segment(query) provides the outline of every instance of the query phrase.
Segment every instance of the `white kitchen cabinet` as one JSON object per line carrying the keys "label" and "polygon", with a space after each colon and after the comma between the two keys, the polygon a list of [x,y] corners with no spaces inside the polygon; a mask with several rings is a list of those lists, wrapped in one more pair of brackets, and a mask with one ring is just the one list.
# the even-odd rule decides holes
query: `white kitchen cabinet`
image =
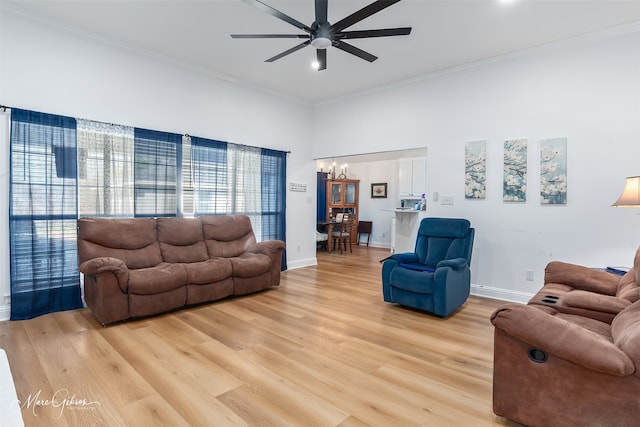
{"label": "white kitchen cabinet", "polygon": [[399,171],[399,175],[398,179],[399,187],[399,195],[400,199],[411,200],[416,200],[421,198],[422,194],[426,193],[426,158],[420,158],[412,159],[398,159]]}

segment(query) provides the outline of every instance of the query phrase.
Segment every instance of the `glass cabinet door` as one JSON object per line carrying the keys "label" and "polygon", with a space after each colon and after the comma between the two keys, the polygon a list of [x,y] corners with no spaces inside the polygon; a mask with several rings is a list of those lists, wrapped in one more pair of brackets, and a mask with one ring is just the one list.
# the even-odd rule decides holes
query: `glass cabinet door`
{"label": "glass cabinet door", "polygon": [[356,184],[354,183],[346,183],[345,198],[345,204],[355,204],[356,190]]}
{"label": "glass cabinet door", "polygon": [[342,187],[341,183],[332,183],[331,186],[331,204],[341,204],[342,198]]}

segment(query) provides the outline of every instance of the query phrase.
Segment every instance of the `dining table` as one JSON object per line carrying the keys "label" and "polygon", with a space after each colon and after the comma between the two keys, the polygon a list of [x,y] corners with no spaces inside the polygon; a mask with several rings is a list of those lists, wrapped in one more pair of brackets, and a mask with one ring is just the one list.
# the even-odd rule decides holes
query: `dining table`
{"label": "dining table", "polygon": [[332,219],[317,222],[317,226],[320,227],[326,228],[326,230],[328,238],[327,245],[327,252],[330,253],[332,252],[332,242],[333,238],[332,237],[333,228],[336,224],[337,225],[341,223],[332,218]]}

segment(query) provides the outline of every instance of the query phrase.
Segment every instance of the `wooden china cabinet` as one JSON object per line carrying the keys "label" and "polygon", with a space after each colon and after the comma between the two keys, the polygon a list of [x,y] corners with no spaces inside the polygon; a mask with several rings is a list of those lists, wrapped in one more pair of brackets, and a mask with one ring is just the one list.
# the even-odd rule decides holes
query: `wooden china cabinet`
{"label": "wooden china cabinet", "polygon": [[[335,218],[337,213],[343,213],[348,214],[354,218],[354,223],[357,227],[359,211],[358,207],[359,187],[359,180],[341,179],[330,179],[326,181],[326,219]],[[352,232],[351,238],[353,243],[356,244],[357,233]]]}

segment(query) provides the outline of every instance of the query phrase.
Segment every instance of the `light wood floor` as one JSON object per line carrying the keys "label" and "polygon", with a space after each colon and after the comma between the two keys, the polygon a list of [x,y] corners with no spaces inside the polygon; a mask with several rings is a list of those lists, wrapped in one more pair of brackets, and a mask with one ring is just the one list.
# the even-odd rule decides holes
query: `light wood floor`
{"label": "light wood floor", "polygon": [[386,250],[355,247],[353,254],[318,253],[318,266],[284,272],[280,288],[108,327],[99,326],[87,309],[50,314],[32,320],[0,323],[0,348],[6,348],[26,426],[314,426],[468,426],[515,425],[492,414],[492,372],[493,330],[488,317],[501,302],[471,296],[462,309],[446,320],[381,301],[380,259],[389,255]]}

